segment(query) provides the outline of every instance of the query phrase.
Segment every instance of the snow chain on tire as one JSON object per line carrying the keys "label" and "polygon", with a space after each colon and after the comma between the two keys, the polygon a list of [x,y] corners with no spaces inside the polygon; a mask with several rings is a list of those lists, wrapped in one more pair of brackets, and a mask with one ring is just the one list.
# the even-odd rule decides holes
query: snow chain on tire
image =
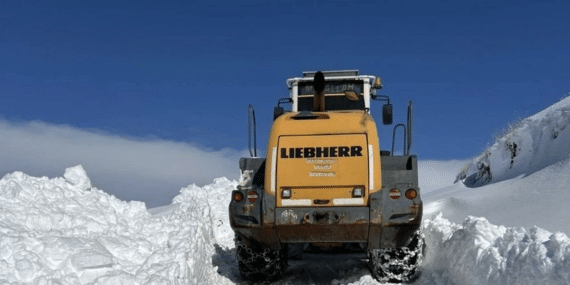
{"label": "snow chain on tire", "polygon": [[280,277],[285,272],[287,265],[286,250],[274,250],[260,244],[254,247],[247,244],[243,241],[241,237],[236,236],[235,240],[238,265],[240,273],[244,279],[248,280],[263,281],[274,280]]}
{"label": "snow chain on tire", "polygon": [[380,282],[408,282],[413,281],[420,276],[419,275],[425,249],[425,238],[422,231],[417,231],[408,247],[370,250],[368,253],[369,257],[369,263],[370,269],[374,277]]}

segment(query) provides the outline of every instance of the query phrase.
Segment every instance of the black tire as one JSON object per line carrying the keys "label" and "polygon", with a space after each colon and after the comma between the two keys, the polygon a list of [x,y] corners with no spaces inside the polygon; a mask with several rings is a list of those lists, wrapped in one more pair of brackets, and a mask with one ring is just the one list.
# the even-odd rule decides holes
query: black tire
{"label": "black tire", "polygon": [[238,263],[238,269],[243,279],[254,281],[272,281],[281,277],[287,268],[287,254],[286,249],[274,250],[256,241],[247,239],[240,235],[236,235],[235,241],[236,247],[236,252]]}
{"label": "black tire", "polygon": [[287,247],[287,255],[289,260],[301,260],[304,252],[304,248],[305,244],[288,244]]}
{"label": "black tire", "polygon": [[409,245],[401,248],[385,249],[380,249],[370,250],[368,253],[370,270],[373,276],[380,282],[393,282],[398,283],[415,281],[420,276],[420,269],[425,251],[425,238],[422,232],[420,231],[415,233]]}

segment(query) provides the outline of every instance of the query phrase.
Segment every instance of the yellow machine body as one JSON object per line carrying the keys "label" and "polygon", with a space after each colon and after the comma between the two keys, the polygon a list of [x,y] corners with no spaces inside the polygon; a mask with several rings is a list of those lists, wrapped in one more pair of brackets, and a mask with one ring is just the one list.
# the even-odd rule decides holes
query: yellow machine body
{"label": "yellow machine body", "polygon": [[[268,142],[264,190],[266,194],[276,196],[276,207],[319,207],[342,206],[369,206],[368,196],[382,188],[381,181],[380,152],[378,135],[375,122],[367,112],[361,110],[347,111],[314,112],[310,117],[299,117],[298,113],[288,113],[277,118],[273,124]],[[360,187],[362,194],[355,197],[353,190]],[[283,190],[290,190],[290,197],[283,197]]]}
{"label": "yellow machine body", "polygon": [[[270,132],[265,157],[258,157],[254,147],[250,149],[251,157],[240,159],[241,180],[236,190],[232,191],[232,200],[229,206],[230,223],[238,239],[238,248],[260,249],[267,248],[281,253],[293,248],[302,249],[311,245],[337,245],[357,246],[370,252],[386,248],[395,249],[410,245],[420,227],[423,208],[418,185],[417,156],[408,154],[411,141],[411,101],[408,107],[408,121],[406,125],[398,124],[393,129],[404,127],[404,154],[398,155],[386,150],[381,151],[377,125],[371,114],[371,100],[387,102],[382,107],[381,119],[384,125],[392,124],[392,106],[387,95],[375,95],[382,85],[378,77],[358,74],[356,70],[347,71],[304,72],[302,77],[291,78],[287,80],[290,98],[280,98],[274,110],[274,119]],[[255,126],[254,112],[251,106],[249,126]],[[242,265],[247,263],[250,251],[243,251]],[[280,104],[290,104],[291,109],[286,111]],[[243,267],[243,272],[249,273],[248,268]],[[251,273],[259,269],[254,265]]]}

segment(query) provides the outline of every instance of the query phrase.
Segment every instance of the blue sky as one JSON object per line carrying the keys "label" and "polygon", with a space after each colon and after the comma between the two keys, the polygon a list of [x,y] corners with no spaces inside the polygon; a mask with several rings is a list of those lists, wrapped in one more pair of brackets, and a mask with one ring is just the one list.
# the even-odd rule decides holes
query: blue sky
{"label": "blue sky", "polygon": [[[422,159],[460,159],[476,156],[508,122],[537,113],[570,92],[570,17],[570,4],[565,1],[338,1],[35,1],[3,1],[0,7],[0,118],[14,124],[36,121],[113,134],[139,140],[163,140],[188,143],[213,151],[229,148],[239,151],[247,147],[247,104],[257,107],[259,148],[264,148],[274,107],[279,98],[288,96],[285,80],[307,70],[359,69],[362,74],[378,75],[384,78],[384,94],[390,95],[395,109],[396,121],[403,121],[407,99],[415,102],[414,144],[411,150]],[[391,142],[391,128],[381,132],[381,141],[386,149]],[[379,122],[380,106],[379,102],[375,114]]]}

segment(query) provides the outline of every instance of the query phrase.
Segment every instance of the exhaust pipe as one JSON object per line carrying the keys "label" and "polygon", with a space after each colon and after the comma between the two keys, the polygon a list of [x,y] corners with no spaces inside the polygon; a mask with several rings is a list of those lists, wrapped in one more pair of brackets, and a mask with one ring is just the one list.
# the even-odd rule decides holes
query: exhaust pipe
{"label": "exhaust pipe", "polygon": [[317,71],[315,74],[313,84],[315,92],[315,94],[313,100],[313,111],[316,112],[321,112],[325,110],[325,98],[324,94],[325,84],[325,79],[324,75],[321,71]]}

